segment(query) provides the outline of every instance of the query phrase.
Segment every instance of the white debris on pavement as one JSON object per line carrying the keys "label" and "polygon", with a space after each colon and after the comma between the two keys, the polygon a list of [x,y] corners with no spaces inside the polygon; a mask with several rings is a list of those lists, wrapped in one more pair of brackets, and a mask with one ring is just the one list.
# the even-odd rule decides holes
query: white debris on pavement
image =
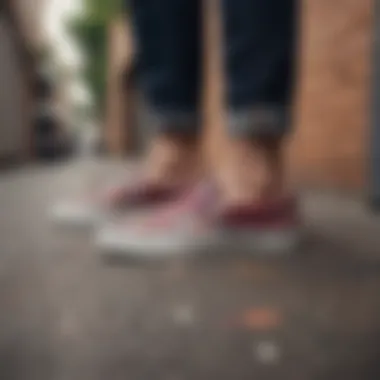
{"label": "white debris on pavement", "polygon": [[182,304],[176,306],[173,311],[172,316],[174,322],[179,325],[188,326],[193,325],[195,321],[195,316],[194,309],[191,305],[187,304]]}
{"label": "white debris on pavement", "polygon": [[254,345],[253,352],[254,356],[259,362],[263,364],[270,365],[276,364],[279,362],[281,355],[281,350],[279,346],[273,341],[263,341],[256,344]]}

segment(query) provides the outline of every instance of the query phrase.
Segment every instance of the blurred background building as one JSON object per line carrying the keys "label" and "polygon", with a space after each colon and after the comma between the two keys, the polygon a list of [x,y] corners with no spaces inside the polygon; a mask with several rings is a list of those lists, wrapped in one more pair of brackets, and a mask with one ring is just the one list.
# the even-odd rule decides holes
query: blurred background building
{"label": "blurred background building", "polygon": [[1,3],[0,14],[0,134],[0,156],[4,159],[14,158],[19,159],[29,158],[33,155],[31,143],[31,135],[33,120],[33,112],[35,100],[34,83],[37,66],[37,56],[42,44],[41,21],[42,9],[44,1],[6,0]]}
{"label": "blurred background building", "polygon": [[59,78],[54,70],[54,58],[52,46],[46,26],[46,9],[51,2],[43,0],[4,0],[1,5],[0,26],[0,126],[0,156],[5,162],[28,161],[46,156],[55,156],[61,154],[68,142],[65,129],[67,124],[59,110],[64,103],[59,97],[60,89]]}
{"label": "blurred background building", "polygon": [[[121,12],[118,1],[80,0],[6,0],[1,3],[0,34],[0,157],[32,158],[39,156],[39,149],[54,140],[73,140],[98,141],[110,155],[121,156],[141,148],[141,129],[144,112],[134,79],[133,39],[129,27],[128,15]],[[373,0],[301,0],[301,8],[298,93],[295,110],[295,130],[288,154],[290,176],[294,182],[319,187],[364,190],[368,184],[369,146],[370,83],[374,4]],[[224,112],[222,103],[223,79],[220,58],[221,43],[218,0],[206,0],[204,4],[207,12],[206,23],[204,108],[205,112],[205,146],[214,164],[218,164],[220,152],[228,148],[224,131]],[[36,114],[45,124],[56,125],[48,128],[59,131],[42,138],[36,136]]]}

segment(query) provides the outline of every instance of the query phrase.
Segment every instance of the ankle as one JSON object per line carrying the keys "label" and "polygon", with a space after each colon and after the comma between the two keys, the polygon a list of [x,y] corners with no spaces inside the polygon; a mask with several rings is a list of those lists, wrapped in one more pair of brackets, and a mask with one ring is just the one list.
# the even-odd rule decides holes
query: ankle
{"label": "ankle", "polygon": [[200,165],[197,138],[178,135],[164,135],[156,138],[152,143],[146,162],[147,167],[146,171],[148,175],[153,181],[162,182],[167,182],[168,184],[181,183],[190,181],[196,176],[200,169]]}
{"label": "ankle", "polygon": [[282,194],[284,190],[282,150],[282,139],[276,139],[258,138],[253,140],[236,140],[232,142],[231,148],[231,153],[229,157],[229,165],[225,167],[221,186],[227,203],[250,203],[263,201],[267,199],[272,199]]}

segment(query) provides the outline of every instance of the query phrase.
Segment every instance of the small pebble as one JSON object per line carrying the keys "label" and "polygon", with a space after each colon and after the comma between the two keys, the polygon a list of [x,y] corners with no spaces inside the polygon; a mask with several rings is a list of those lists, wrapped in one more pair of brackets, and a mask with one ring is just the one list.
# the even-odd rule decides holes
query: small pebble
{"label": "small pebble", "polygon": [[174,322],[180,325],[186,325],[188,326],[194,324],[195,317],[194,315],[194,311],[191,305],[179,305],[174,309],[173,314],[173,318]]}
{"label": "small pebble", "polygon": [[277,364],[279,360],[281,355],[281,351],[280,348],[275,342],[271,341],[263,341],[254,346],[254,355],[257,359],[260,362],[264,364],[269,365]]}

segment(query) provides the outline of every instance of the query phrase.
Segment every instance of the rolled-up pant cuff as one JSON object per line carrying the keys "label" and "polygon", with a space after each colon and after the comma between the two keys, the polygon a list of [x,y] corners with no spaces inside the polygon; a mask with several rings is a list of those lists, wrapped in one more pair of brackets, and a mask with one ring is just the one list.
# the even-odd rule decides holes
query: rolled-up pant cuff
{"label": "rolled-up pant cuff", "polygon": [[195,111],[191,111],[155,109],[149,109],[148,114],[149,122],[153,129],[153,133],[160,134],[175,134],[187,136],[194,136],[199,133],[200,119],[199,114]]}
{"label": "rolled-up pant cuff", "polygon": [[290,111],[289,107],[274,105],[264,105],[241,109],[230,109],[228,113],[228,132],[231,137],[254,137],[256,136],[281,137],[288,133],[289,128],[291,121]]}

